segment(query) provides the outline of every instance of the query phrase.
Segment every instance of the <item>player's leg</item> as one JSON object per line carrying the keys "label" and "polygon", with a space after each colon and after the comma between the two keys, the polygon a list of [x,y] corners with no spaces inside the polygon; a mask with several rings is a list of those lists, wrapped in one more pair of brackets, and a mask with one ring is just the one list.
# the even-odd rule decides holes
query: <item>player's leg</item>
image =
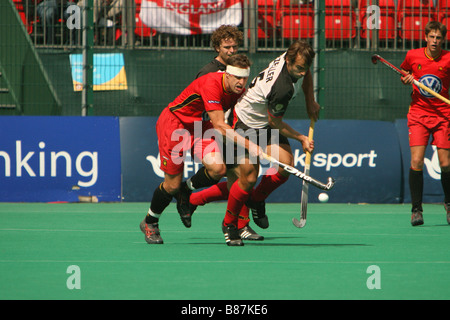
{"label": "player's leg", "polygon": [[208,139],[197,139],[194,143],[194,155],[195,159],[201,159],[203,166],[191,177],[186,181],[181,184],[180,191],[176,196],[177,202],[177,209],[184,225],[189,228],[191,225],[192,214],[197,206],[190,204],[190,197],[193,191],[197,189],[209,187],[217,184],[226,173],[226,166],[223,161],[223,157],[218,144],[214,140]]}
{"label": "player's leg", "polygon": [[407,116],[408,122],[408,129],[410,150],[411,158],[409,174],[409,182],[412,208],[411,211],[411,224],[415,226],[424,224],[423,215],[422,201],[423,199],[423,172],[425,152],[431,132],[426,123],[430,123],[430,119],[425,116],[419,115],[409,112]]}
{"label": "player's leg", "polygon": [[225,161],[227,170],[226,175],[227,181],[220,182],[210,187],[191,194],[190,198],[190,202],[191,206],[195,209],[198,205],[202,206],[210,202],[223,200],[227,200],[231,186],[238,178],[237,171],[237,165],[235,165],[236,161],[234,157],[234,147],[229,149],[228,143],[223,143],[223,152],[227,155],[223,156]]}
{"label": "player's leg", "polygon": [[249,216],[249,208],[244,204],[242,207],[238,217],[238,230],[240,238],[243,240],[261,241],[264,240],[264,236],[263,236],[259,234],[249,225],[250,221]]}
{"label": "player's leg", "polygon": [[234,182],[238,179],[237,166],[231,167],[227,167],[227,171],[226,175],[227,179],[226,181],[222,181],[210,187],[191,194],[190,199],[190,204],[196,207],[205,205],[206,203],[223,200],[227,200],[229,195],[229,190]]}
{"label": "player's leg", "polygon": [[159,227],[159,220],[164,210],[170,203],[174,195],[178,193],[182,178],[182,173],[174,175],[165,174],[165,180],[155,189],[147,215],[140,225],[141,230],[145,235],[146,242],[150,244],[162,244],[163,240],[160,234]]}
{"label": "player's leg", "polygon": [[[174,195],[177,194],[181,184],[184,167],[183,150],[187,150],[191,145],[191,138],[189,134],[183,127],[177,118],[166,108],[161,114],[157,122],[156,129],[158,140],[158,146],[161,160],[160,167],[165,174],[164,182],[159,185],[154,191],[150,206],[146,216],[140,224],[140,229],[145,235],[146,242],[150,244],[162,244],[163,241],[160,235],[159,226],[159,220],[164,210],[170,203]],[[181,134],[180,137],[184,135],[182,140],[185,144],[180,152],[174,150],[180,143],[172,138],[172,133],[178,130]]]}
{"label": "player's leg", "polygon": [[190,204],[193,206],[202,206],[206,204],[206,203],[228,199],[229,191],[227,186],[228,182],[224,181],[216,184],[210,187],[200,191],[192,193],[190,197]]}
{"label": "player's leg", "polygon": [[423,179],[423,169],[426,146],[410,146],[411,154],[411,166],[409,172],[409,182],[412,208],[411,223],[414,226],[421,225],[424,223],[423,216],[422,199],[423,201],[423,188],[424,184]]}
{"label": "player's leg", "polygon": [[239,179],[231,186],[225,215],[222,226],[222,230],[224,234],[227,245],[234,246],[239,246],[244,245],[238,232],[238,219],[243,207],[249,196],[251,191],[257,180],[259,164],[251,164],[247,159],[245,164],[240,164],[238,168],[239,172]]}
{"label": "player's leg", "polygon": [[[246,240],[251,240],[260,241],[264,240],[264,237],[258,234],[249,224],[250,223],[249,216],[249,210],[248,206],[244,203],[238,217],[238,231],[241,239]],[[230,188],[233,183],[238,179],[239,175],[239,170],[229,170],[227,174],[227,181]]]}
{"label": "player's leg", "polygon": [[[279,167],[278,170],[269,170],[262,178],[260,182],[253,191],[247,204],[250,208],[252,212],[252,216],[255,223],[262,228],[267,228],[269,225],[268,219],[265,208],[265,199],[275,190],[288,180],[289,174]],[[275,154],[281,163],[282,162],[293,166],[293,157],[291,148],[286,138],[286,143],[280,143],[280,145],[272,144],[267,147],[268,154]]]}
{"label": "player's leg", "polygon": [[[261,181],[252,193],[252,199],[256,201],[264,201],[273,191],[286,182],[290,174],[284,171],[280,166],[277,171],[272,172],[272,174],[264,175]],[[289,144],[281,144],[279,145],[269,145],[267,149],[269,155],[278,154],[278,160],[283,163],[293,166],[293,157],[291,148]]]}

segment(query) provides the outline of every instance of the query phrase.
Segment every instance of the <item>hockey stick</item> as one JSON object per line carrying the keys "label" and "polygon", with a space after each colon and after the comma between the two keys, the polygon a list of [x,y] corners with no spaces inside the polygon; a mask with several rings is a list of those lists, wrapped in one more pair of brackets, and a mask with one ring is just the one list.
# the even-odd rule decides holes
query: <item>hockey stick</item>
{"label": "hockey stick", "polygon": [[[406,76],[408,74],[402,70],[401,70],[381,57],[381,56],[374,54],[376,55],[372,55],[372,63],[377,64],[378,60],[379,61],[397,73],[402,76]],[[450,100],[447,99],[422,83],[414,79],[414,84],[418,87],[426,91],[435,97],[448,104],[450,104]]]}
{"label": "hockey stick", "polygon": [[320,189],[325,190],[329,190],[334,187],[335,181],[333,178],[329,177],[327,183],[323,183],[303,173],[294,167],[288,165],[280,162],[274,158],[264,153],[262,153],[262,157],[271,162],[276,164],[281,167],[286,171],[291,174],[298,177],[299,178]]}
{"label": "hockey stick", "polygon": [[[303,181],[302,189],[301,202],[301,214],[300,221],[294,217],[292,220],[293,224],[298,228],[303,228],[306,224],[307,211],[308,197],[309,184]],[[304,174],[308,176],[310,171],[311,157],[311,152],[306,153]],[[308,137],[310,141],[313,139],[315,122],[314,120],[311,120]]]}

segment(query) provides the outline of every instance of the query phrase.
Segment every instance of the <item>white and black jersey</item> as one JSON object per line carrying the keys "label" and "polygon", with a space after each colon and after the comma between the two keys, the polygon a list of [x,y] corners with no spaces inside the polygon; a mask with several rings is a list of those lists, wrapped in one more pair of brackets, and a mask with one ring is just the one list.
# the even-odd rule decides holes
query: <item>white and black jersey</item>
{"label": "white and black jersey", "polygon": [[268,112],[274,117],[283,117],[287,109],[288,104],[298,93],[301,81],[296,81],[289,75],[286,64],[284,53],[270,63],[268,67],[253,79],[246,92],[240,99],[235,107],[235,112],[239,120],[250,128],[259,129],[268,127]]}

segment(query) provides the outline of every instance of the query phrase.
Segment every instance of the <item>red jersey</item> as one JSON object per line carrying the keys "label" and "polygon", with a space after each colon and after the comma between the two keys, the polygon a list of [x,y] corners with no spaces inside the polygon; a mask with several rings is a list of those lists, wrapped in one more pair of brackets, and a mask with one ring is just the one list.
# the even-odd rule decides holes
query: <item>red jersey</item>
{"label": "red jersey", "polygon": [[205,121],[210,125],[209,118],[207,114],[208,111],[221,110],[226,111],[235,105],[238,99],[245,91],[245,89],[239,94],[225,91],[224,82],[225,73],[221,72],[209,73],[195,80],[172,102],[167,107],[179,118],[182,123],[188,127],[191,127],[195,121]]}
{"label": "red jersey", "polygon": [[[449,99],[450,71],[450,51],[442,50],[441,55],[434,59],[427,55],[426,48],[421,48],[408,51],[405,59],[401,65],[402,69],[412,72],[414,78],[446,98]],[[412,101],[410,110],[425,115],[450,115],[450,106],[423,90],[413,85]]]}

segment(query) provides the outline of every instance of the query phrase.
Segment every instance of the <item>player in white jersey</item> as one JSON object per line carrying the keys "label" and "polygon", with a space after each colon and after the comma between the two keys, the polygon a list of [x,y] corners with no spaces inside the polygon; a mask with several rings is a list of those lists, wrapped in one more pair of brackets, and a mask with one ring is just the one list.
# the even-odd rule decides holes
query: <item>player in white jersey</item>
{"label": "player in white jersey", "polygon": [[296,78],[294,82],[286,67],[286,53],[283,54],[271,62],[268,67],[255,77],[249,87],[248,93],[237,103],[235,111],[238,119],[250,128],[259,129],[264,128],[268,128],[269,124],[269,113],[276,117],[283,114],[286,110],[289,101],[295,97],[299,89],[300,83]]}
{"label": "player in white jersey", "polygon": [[[266,152],[276,157],[281,162],[293,165],[293,157],[291,148],[287,138],[295,139],[301,142],[304,151],[312,152],[314,145],[313,141],[309,141],[308,137],[296,131],[282,119],[291,100],[295,98],[301,87],[305,96],[307,111],[310,118],[317,121],[320,107],[314,98],[312,74],[309,69],[313,62],[315,53],[307,41],[295,41],[286,52],[272,61],[267,68],[257,75],[250,84],[246,94],[241,97],[235,108],[234,130],[242,129],[245,133],[250,129],[256,129],[260,146],[267,143]],[[265,211],[265,205],[264,201],[274,190],[287,181],[289,174],[280,167],[276,173],[269,175],[264,175],[261,181],[248,197],[246,204],[252,211],[253,218],[256,224],[262,228],[268,228],[268,221]],[[247,190],[251,190],[250,186],[254,185],[258,176],[259,164],[248,163],[240,166],[241,185]]]}

